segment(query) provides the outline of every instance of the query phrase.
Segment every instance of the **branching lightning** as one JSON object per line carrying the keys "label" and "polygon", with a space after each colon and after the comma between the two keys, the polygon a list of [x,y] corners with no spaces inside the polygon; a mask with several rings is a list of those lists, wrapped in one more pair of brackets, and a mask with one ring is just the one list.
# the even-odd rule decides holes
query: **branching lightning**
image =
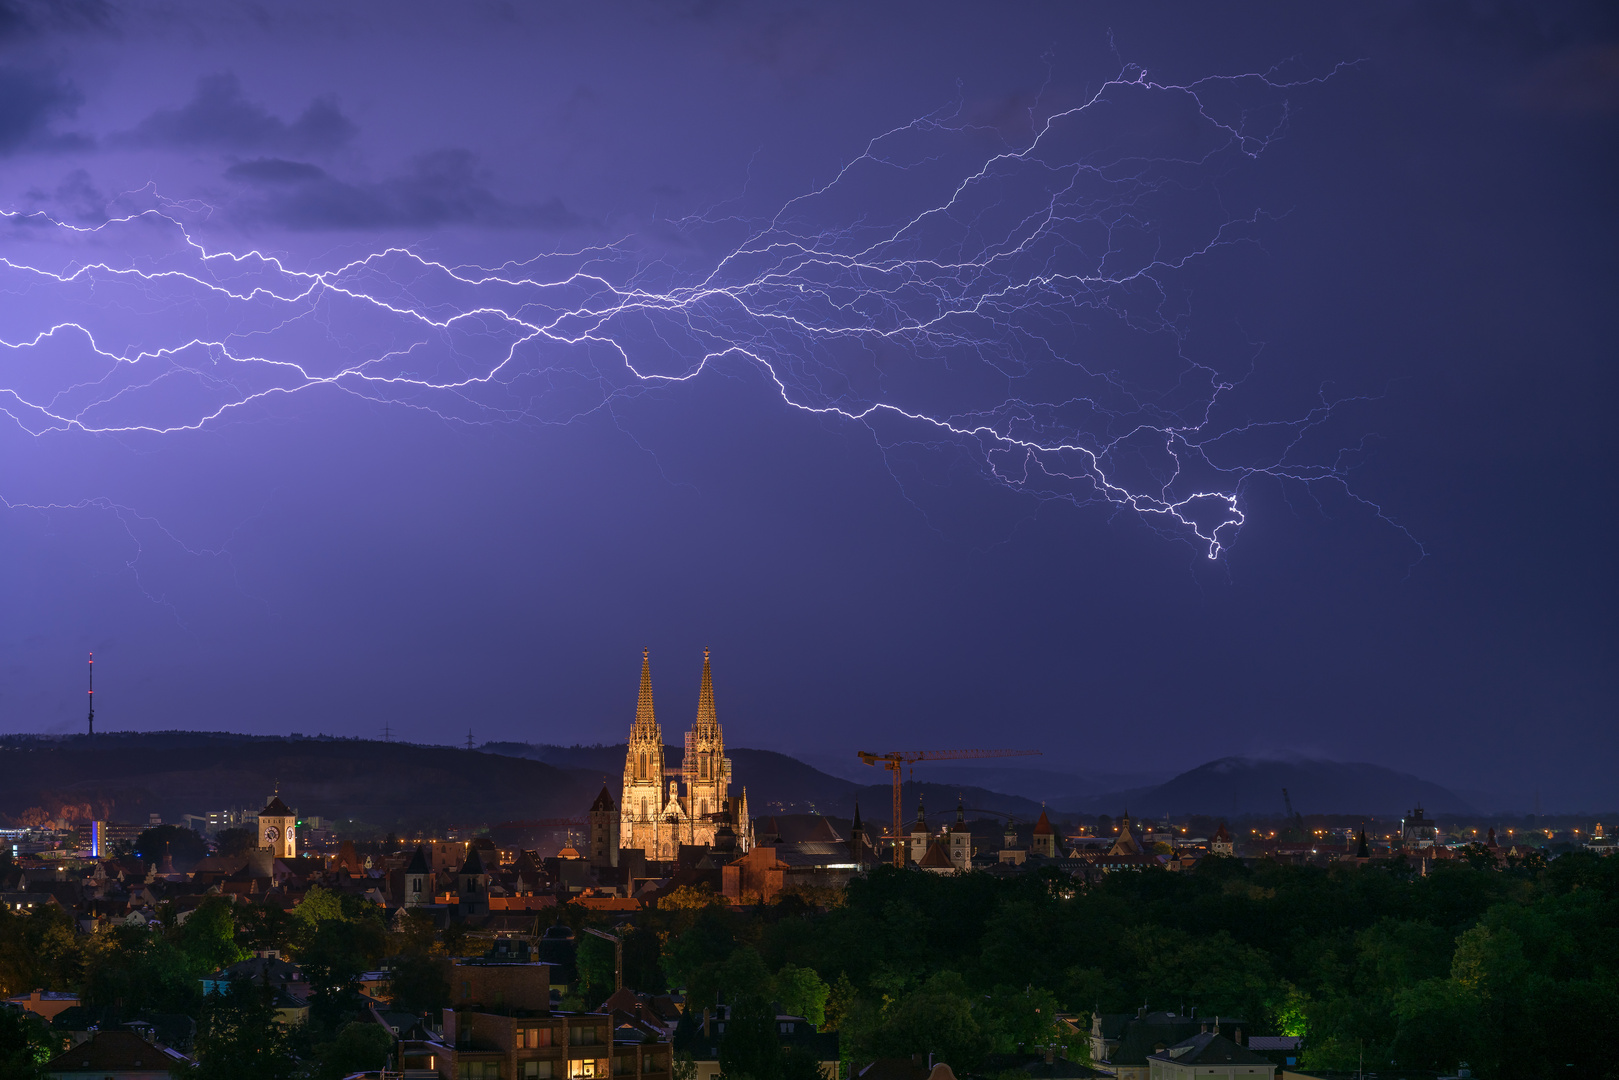
{"label": "branching lightning", "polygon": [[[1318,434],[1344,402],[1326,397],[1301,415],[1257,420],[1225,408],[1227,396],[1251,373],[1252,350],[1239,363],[1213,362],[1191,346],[1188,288],[1180,280],[1234,245],[1253,243],[1266,215],[1224,207],[1218,179],[1257,160],[1290,120],[1286,95],[1330,76],[1288,82],[1273,71],[1169,86],[1129,67],[1075,106],[1052,113],[1018,146],[958,108],[880,134],[827,182],[790,201],[694,273],[635,238],[491,267],[452,264],[393,246],[323,269],[300,269],[275,253],[213,249],[207,242],[209,207],[158,202],[85,227],[34,214],[8,213],[10,250],[0,257],[0,411],[28,437],[163,436],[233,423],[270,399],[333,392],[465,423],[567,423],[645,389],[692,381],[717,364],[752,364],[792,409],[866,426],[885,451],[955,448],[991,481],[1038,498],[1114,505],[1219,557],[1243,525],[1243,484],[1256,477],[1339,488],[1382,516],[1349,488],[1348,447],[1319,445]],[[676,222],[690,233],[738,225],[737,218]]]}

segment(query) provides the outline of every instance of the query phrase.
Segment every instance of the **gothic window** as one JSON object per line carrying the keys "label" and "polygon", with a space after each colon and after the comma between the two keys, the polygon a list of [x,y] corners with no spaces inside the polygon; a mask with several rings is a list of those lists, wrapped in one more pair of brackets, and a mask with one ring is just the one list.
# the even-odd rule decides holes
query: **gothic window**
{"label": "gothic window", "polygon": [[706,817],[708,813],[708,804],[706,799],[701,799],[699,802],[699,817]]}
{"label": "gothic window", "polygon": [[648,756],[644,751],[639,754],[639,767],[638,778],[642,780],[647,779],[648,773]]}
{"label": "gothic window", "polygon": [[646,820],[648,815],[648,806],[646,797],[642,796],[640,800],[640,813],[639,815],[642,820]]}
{"label": "gothic window", "polygon": [[709,766],[708,755],[704,754],[699,756],[699,778],[705,780],[709,778]]}

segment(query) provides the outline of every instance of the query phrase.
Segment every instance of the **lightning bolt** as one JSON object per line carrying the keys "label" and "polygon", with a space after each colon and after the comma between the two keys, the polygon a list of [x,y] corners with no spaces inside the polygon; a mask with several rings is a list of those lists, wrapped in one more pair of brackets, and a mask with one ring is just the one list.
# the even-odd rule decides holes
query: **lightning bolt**
{"label": "lightning bolt", "polygon": [[28,437],[158,437],[246,420],[270,399],[333,392],[466,424],[569,423],[647,389],[689,382],[720,363],[752,364],[792,409],[866,427],[885,453],[954,450],[992,482],[1034,497],[1125,509],[1217,560],[1242,528],[1244,485],[1261,476],[1314,488],[1330,484],[1404,532],[1349,483],[1358,444],[1331,445],[1328,425],[1351,400],[1326,395],[1299,416],[1243,418],[1228,399],[1253,374],[1256,347],[1230,365],[1199,357],[1190,328],[1191,292],[1179,282],[1232,246],[1255,243],[1268,214],[1226,210],[1218,179],[1257,160],[1291,122],[1289,95],[1333,77],[1345,64],[1322,76],[1285,80],[1276,70],[1167,85],[1130,66],[1078,103],[1049,115],[1018,146],[958,105],[877,135],[829,180],[790,200],[765,222],[711,213],[674,223],[687,237],[731,229],[741,235],[693,273],[691,257],[656,256],[640,237],[490,266],[455,264],[392,246],[322,269],[300,269],[273,252],[213,250],[201,240],[215,208],[156,199],[95,226],[77,226],[37,213],[7,212],[11,249],[0,260],[0,288],[13,296],[0,327],[0,412]]}

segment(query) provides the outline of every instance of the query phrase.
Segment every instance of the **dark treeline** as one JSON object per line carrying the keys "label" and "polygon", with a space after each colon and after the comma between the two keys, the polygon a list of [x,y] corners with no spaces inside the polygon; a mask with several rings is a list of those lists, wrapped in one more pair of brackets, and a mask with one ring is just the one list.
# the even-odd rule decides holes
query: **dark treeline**
{"label": "dark treeline", "polygon": [[1619,1033],[1619,861],[1582,853],[1497,870],[1480,851],[1475,865],[1461,860],[1419,873],[1402,862],[1326,869],[1208,858],[1193,873],[1116,874],[1078,894],[1061,878],[940,877],[885,869],[851,885],[844,905],[823,913],[741,915],[707,908],[664,951],[664,968],[691,988],[696,1001],[723,979],[728,949],[752,949],[769,971],[788,965],[813,969],[832,989],[831,1004],[855,1050],[872,1056],[930,1050],[970,1066],[989,1049],[1005,1049],[1009,1031],[1042,1041],[1031,1012],[1043,998],[1071,1013],[1192,1008],[1248,1020],[1250,1033],[1298,1034],[1308,1038],[1307,1064],[1352,1069],[1359,1059],[1413,1068],[1452,1069],[1465,1058],[1482,1078],[1521,1078],[1619,1075],[1610,1049]]}
{"label": "dark treeline", "polygon": [[[942,877],[884,867],[837,895],[788,894],[774,904],[735,909],[702,890],[682,889],[637,917],[625,940],[625,980],[638,990],[687,989],[689,1024],[721,1000],[750,1017],[771,1000],[841,1033],[845,1056],[857,1060],[930,1052],[966,1072],[994,1053],[1058,1042],[1082,1058],[1084,1041],[1055,1021],[1055,1013],[1134,1012],[1139,1006],[1242,1017],[1249,1033],[1303,1034],[1309,1066],[1353,1068],[1363,1053],[1368,1068],[1452,1069],[1464,1058],[1484,1080],[1619,1076],[1619,861],[1582,852],[1500,868],[1481,850],[1422,872],[1400,861],[1325,868],[1209,858],[1189,873],[1116,873],[1085,889],[1060,875]],[[0,990],[79,989],[97,1005],[140,1003],[198,1017],[203,1060],[256,1028],[200,998],[200,977],[254,948],[280,948],[299,958],[314,985],[311,1024],[276,1060],[348,1061],[359,1004],[351,976],[383,962],[393,967],[396,1005],[421,1012],[447,1003],[441,958],[477,950],[458,926],[436,933],[426,919],[408,919],[403,933],[387,931],[379,908],[314,888],[295,913],[210,899],[183,924],[79,936],[62,913],[0,914]],[[612,946],[581,936],[572,1008],[595,1005],[612,989]],[[790,1080],[798,1069],[738,1040],[729,1057]],[[556,916],[578,928],[605,918],[566,904]]]}

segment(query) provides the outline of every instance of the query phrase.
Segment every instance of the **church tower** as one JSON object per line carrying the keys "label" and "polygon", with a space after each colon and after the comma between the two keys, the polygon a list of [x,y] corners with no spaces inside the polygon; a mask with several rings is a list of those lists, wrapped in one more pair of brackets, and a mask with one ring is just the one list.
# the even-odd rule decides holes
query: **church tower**
{"label": "church tower", "polygon": [[269,851],[274,859],[291,859],[295,857],[295,840],[296,816],[284,803],[277,792],[260,812],[258,819],[258,826],[260,834],[260,849]]}
{"label": "church tower", "polygon": [[417,907],[431,902],[433,898],[432,885],[432,872],[428,864],[423,847],[419,845],[404,872],[403,907]]}
{"label": "church tower", "polygon": [[660,852],[670,846],[666,828],[663,824],[665,769],[661,729],[655,718],[648,651],[643,649],[643,663],[636,714],[628,742],[620,811],[619,842],[626,848],[637,848],[644,851],[648,859],[661,858]]}
{"label": "church tower", "polygon": [[716,829],[716,816],[728,811],[731,763],[725,756],[723,734],[715,711],[709,650],[705,648],[697,715],[691,730],[687,733],[682,771],[687,793],[686,806],[689,817],[689,836],[681,838],[687,843],[712,846]]}
{"label": "church tower", "polygon": [[617,867],[619,860],[621,819],[605,784],[588,814],[590,838],[588,860],[592,866],[600,868]]}

